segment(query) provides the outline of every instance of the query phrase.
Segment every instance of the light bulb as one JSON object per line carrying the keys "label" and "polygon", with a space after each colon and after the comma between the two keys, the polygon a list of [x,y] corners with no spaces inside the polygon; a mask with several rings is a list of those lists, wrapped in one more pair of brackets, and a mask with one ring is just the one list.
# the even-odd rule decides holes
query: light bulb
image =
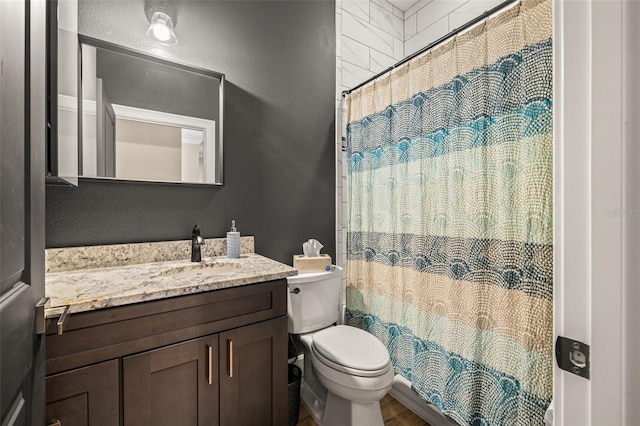
{"label": "light bulb", "polygon": [[157,20],[159,21],[152,26],[153,30],[153,35],[157,40],[161,41],[165,41],[169,40],[171,35],[170,32],[169,28],[166,26],[166,22],[162,20]]}
{"label": "light bulb", "polygon": [[173,45],[177,43],[177,39],[173,30],[173,26],[171,18],[166,14],[162,12],[155,12],[151,19],[151,23],[147,31],[147,36],[151,37],[159,41],[163,44],[169,45]]}

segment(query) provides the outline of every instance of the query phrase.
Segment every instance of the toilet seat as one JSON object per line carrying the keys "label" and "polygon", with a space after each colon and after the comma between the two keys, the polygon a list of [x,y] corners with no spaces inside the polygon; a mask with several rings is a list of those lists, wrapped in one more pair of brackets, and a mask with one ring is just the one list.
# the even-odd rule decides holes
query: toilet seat
{"label": "toilet seat", "polygon": [[375,377],[383,375],[391,369],[390,357],[386,348],[376,337],[365,331],[351,326],[338,325],[320,331],[314,334],[311,349],[316,359],[328,367],[343,373],[363,377]]}
{"label": "toilet seat", "polygon": [[312,347],[311,349],[316,360],[321,363],[325,366],[334,370],[337,372],[343,373],[351,376],[368,377],[377,377],[385,374],[389,370],[391,369],[391,364],[390,362],[382,368],[378,370],[361,370],[352,368],[338,364],[328,359],[318,352],[316,348]]}

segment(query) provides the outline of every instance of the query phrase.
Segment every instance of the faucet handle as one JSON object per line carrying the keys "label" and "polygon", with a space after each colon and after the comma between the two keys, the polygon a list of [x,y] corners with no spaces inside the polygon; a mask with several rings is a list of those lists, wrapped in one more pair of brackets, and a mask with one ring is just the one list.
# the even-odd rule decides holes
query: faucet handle
{"label": "faucet handle", "polygon": [[192,234],[192,238],[200,236],[200,232],[199,225],[197,224],[193,227]]}

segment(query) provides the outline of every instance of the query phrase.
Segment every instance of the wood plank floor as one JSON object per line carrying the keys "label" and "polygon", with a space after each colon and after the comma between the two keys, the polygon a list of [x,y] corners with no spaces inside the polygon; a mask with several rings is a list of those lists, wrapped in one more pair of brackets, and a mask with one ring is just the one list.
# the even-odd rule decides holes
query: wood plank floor
{"label": "wood plank floor", "polygon": [[[429,426],[429,424],[424,421],[392,397],[387,395],[380,401],[382,414],[385,426]],[[301,402],[300,407],[299,418],[297,426],[317,426],[317,425]]]}

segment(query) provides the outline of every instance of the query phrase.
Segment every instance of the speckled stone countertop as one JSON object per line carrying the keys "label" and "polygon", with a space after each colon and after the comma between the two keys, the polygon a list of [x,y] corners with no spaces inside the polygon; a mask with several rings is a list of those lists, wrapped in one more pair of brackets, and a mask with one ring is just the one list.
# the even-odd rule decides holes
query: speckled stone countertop
{"label": "speckled stone countertop", "polygon": [[50,272],[46,274],[46,295],[51,299],[48,307],[53,308],[70,305],[70,313],[82,312],[203,292],[284,278],[297,274],[297,270],[289,266],[254,253],[243,253],[239,259],[228,259],[224,256],[203,258],[203,262],[195,263],[188,259],[86,269],[69,270],[60,272]]}

